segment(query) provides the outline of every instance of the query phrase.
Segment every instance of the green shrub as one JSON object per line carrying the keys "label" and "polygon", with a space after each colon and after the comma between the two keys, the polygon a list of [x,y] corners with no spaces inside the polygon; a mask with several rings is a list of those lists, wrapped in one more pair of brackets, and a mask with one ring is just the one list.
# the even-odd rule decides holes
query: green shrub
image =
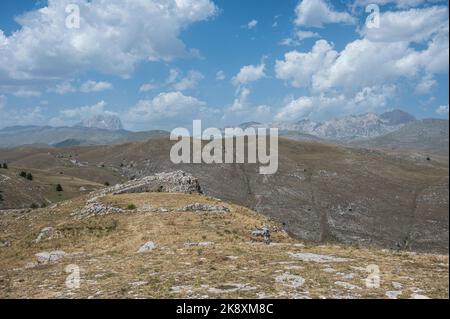
{"label": "green shrub", "polygon": [[25,171],[21,171],[19,174],[20,177],[26,178],[27,177],[27,173]]}
{"label": "green shrub", "polygon": [[127,207],[128,210],[135,210],[137,208],[136,205],[132,204],[129,204]]}
{"label": "green shrub", "polygon": [[33,175],[31,173],[27,173],[26,175],[26,179],[30,180],[31,182],[33,179]]}
{"label": "green shrub", "polygon": [[56,191],[59,192],[63,192],[63,186],[62,188],[61,184],[58,184],[56,187]]}
{"label": "green shrub", "polygon": [[36,204],[34,203],[33,202],[30,206],[31,209],[36,209],[40,207]]}

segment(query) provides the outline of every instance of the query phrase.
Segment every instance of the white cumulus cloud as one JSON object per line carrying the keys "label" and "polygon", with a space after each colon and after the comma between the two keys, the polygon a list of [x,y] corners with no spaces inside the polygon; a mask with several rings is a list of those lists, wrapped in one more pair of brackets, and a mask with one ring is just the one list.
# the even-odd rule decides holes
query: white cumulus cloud
{"label": "white cumulus cloud", "polygon": [[370,4],[384,5],[393,4],[398,8],[400,9],[404,9],[412,7],[416,7],[421,5],[425,3],[435,3],[440,1],[438,0],[356,0],[353,6],[356,7],[366,6]]}
{"label": "white cumulus cloud", "polygon": [[206,103],[194,97],[185,95],[181,92],[177,91],[160,93],[152,99],[140,100],[137,104],[131,107],[124,117],[124,122],[129,126],[137,128],[143,127],[162,128],[174,128],[180,126],[192,125],[192,120],[198,118],[204,118],[208,117],[208,113],[212,113],[215,111],[208,107]]}
{"label": "white cumulus cloud", "polygon": [[6,106],[7,100],[6,96],[2,95],[0,95],[0,110],[1,110]]}
{"label": "white cumulus cloud", "polygon": [[448,117],[449,111],[449,105],[441,105],[441,107],[440,105],[436,111],[437,114],[442,115],[447,115]]}
{"label": "white cumulus cloud", "polygon": [[314,118],[318,119],[326,117],[340,116],[344,115],[380,110],[387,106],[388,102],[395,94],[395,86],[384,85],[380,87],[364,87],[354,95],[341,93],[327,94],[322,93],[317,95],[306,96],[302,96],[297,99],[292,99],[283,107],[279,110],[275,117],[276,121],[295,121],[304,118]]}
{"label": "white cumulus cloud", "polygon": [[293,37],[287,38],[284,39],[280,41],[280,45],[289,46],[296,46],[301,45],[303,40],[313,38],[320,38],[320,36],[317,32],[298,30],[294,33]]}
{"label": "white cumulus cloud", "polygon": [[437,86],[438,82],[430,75],[428,74],[424,76],[416,86],[415,91],[416,94],[422,95],[429,94],[433,88]]}
{"label": "white cumulus cloud", "polygon": [[224,72],[225,71],[221,70],[217,72],[216,75],[216,80],[221,81],[225,80],[226,77]]}
{"label": "white cumulus cloud", "polygon": [[196,70],[192,70],[188,72],[186,76],[173,85],[173,88],[178,91],[183,91],[196,88],[199,82],[204,79],[204,77],[202,73]]}
{"label": "white cumulus cloud", "polygon": [[107,90],[110,90],[114,87],[111,83],[103,81],[98,82],[90,80],[83,83],[80,88],[80,91],[85,93],[98,92],[99,92]]}
{"label": "white cumulus cloud", "polygon": [[[0,35],[0,78],[21,80],[66,78],[81,71],[91,70],[128,77],[139,62],[167,60],[190,55],[189,51],[179,37],[181,31],[191,24],[208,19],[216,14],[217,8],[211,0],[99,0],[95,1],[77,0],[49,0],[47,6],[27,13],[16,19],[21,28],[10,36]],[[78,5],[80,9],[80,29],[66,28],[67,13],[65,9],[68,4]]]}
{"label": "white cumulus cloud", "polygon": [[93,116],[106,114],[109,115],[118,115],[116,113],[106,110],[107,104],[105,101],[101,101],[95,104],[72,108],[65,108],[59,111],[58,116],[54,117],[49,120],[49,124],[55,126],[73,125],[84,120],[88,119],[93,117]]}
{"label": "white cumulus cloud", "polygon": [[369,28],[365,27],[362,32],[365,38],[371,41],[388,42],[396,42],[400,41],[413,42],[421,42],[428,39],[433,35],[448,28],[448,8],[441,6],[428,7],[430,8],[412,9],[401,11],[394,11],[382,12],[380,16],[380,28]]}
{"label": "white cumulus cloud", "polygon": [[140,86],[139,91],[140,92],[142,93],[151,91],[157,88],[158,86],[156,84],[152,83],[145,83]]}
{"label": "white cumulus cloud", "polygon": [[232,78],[232,82],[234,86],[244,85],[253,82],[257,81],[265,77],[265,64],[263,63],[261,64],[256,66],[252,65],[248,65],[241,68],[238,74]]}
{"label": "white cumulus cloud", "polygon": [[356,21],[356,19],[346,12],[341,12],[335,11],[333,7],[325,0],[301,0],[295,10],[296,15],[295,24],[298,26],[303,26],[320,28],[324,26],[325,24],[336,23],[354,24]]}
{"label": "white cumulus cloud", "polygon": [[252,21],[248,22],[247,27],[249,30],[256,28],[258,24],[258,21],[256,20],[250,20]]}
{"label": "white cumulus cloud", "polygon": [[280,79],[289,81],[292,86],[300,88],[301,87],[310,87],[313,80],[317,73],[321,72],[324,69],[331,67],[336,60],[338,53],[334,50],[332,45],[325,40],[318,40],[315,44],[310,52],[305,53],[297,51],[292,51],[285,54],[284,60],[277,60],[275,66],[276,76]]}
{"label": "white cumulus cloud", "polygon": [[48,89],[49,93],[50,92],[56,93],[60,95],[64,95],[70,93],[76,92],[77,90],[77,88],[69,81],[65,81],[63,82],[58,84],[53,87]]}
{"label": "white cumulus cloud", "polygon": [[19,88],[19,89],[13,92],[12,94],[17,97],[37,97],[41,95],[42,94],[40,91],[24,88]]}
{"label": "white cumulus cloud", "polygon": [[294,87],[306,87],[315,92],[321,92],[334,89],[342,89],[354,91],[365,87],[390,83],[403,78],[411,80],[423,73],[429,74],[444,73],[448,72],[448,58],[449,54],[448,43],[448,31],[439,33],[430,40],[422,50],[411,47],[407,41],[391,42],[374,42],[364,38],[349,43],[341,52],[337,52],[330,43],[324,40],[317,41],[310,52],[291,51],[286,54],[283,60],[276,61],[276,78],[287,81]]}
{"label": "white cumulus cloud", "polygon": [[[2,110],[2,116],[0,116],[0,128],[5,127],[19,125],[42,125],[47,124],[46,119],[42,112],[42,108],[38,106],[34,107],[19,108],[10,109],[6,109],[6,108]],[[1,104],[0,107],[1,110]]]}

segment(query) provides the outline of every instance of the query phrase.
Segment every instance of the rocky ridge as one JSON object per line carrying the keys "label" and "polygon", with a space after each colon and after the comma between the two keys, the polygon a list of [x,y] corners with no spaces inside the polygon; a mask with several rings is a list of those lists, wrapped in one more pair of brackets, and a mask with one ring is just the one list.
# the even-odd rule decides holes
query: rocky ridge
{"label": "rocky ridge", "polygon": [[180,170],[176,171],[159,173],[151,176],[147,176],[137,179],[135,179],[125,183],[106,188],[94,193],[94,196],[110,194],[116,195],[120,194],[154,192],[177,193],[181,193],[194,194],[192,193],[203,194],[197,178],[193,177],[192,175]]}
{"label": "rocky ridge", "polygon": [[[107,195],[116,195],[138,193],[143,193],[158,192],[171,193],[202,194],[200,185],[197,179],[186,172],[180,171],[165,172],[149,176],[119,184],[96,191],[90,194],[85,206],[80,210],[72,214],[77,218],[88,218],[94,216],[98,216],[126,212],[126,209],[112,206],[101,202],[101,198]],[[227,212],[229,211],[226,207],[206,206],[199,204],[194,204],[179,209],[183,211],[214,211]],[[127,210],[134,210],[134,208],[130,208]]]}

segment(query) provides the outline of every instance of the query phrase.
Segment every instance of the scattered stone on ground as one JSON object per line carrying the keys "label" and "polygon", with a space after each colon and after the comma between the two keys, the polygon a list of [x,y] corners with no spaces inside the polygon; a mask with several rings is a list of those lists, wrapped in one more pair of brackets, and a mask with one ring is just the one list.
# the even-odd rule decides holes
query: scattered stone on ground
{"label": "scattered stone on ground", "polygon": [[334,284],[338,286],[342,287],[349,290],[353,290],[358,289],[356,290],[361,290],[361,287],[345,282],[340,281],[336,281]]}
{"label": "scattered stone on ground", "polygon": [[330,267],[326,267],[328,268],[324,268],[321,270],[327,273],[336,273],[336,270]]}
{"label": "scattered stone on ground", "polygon": [[8,241],[0,241],[0,248],[10,247],[11,245],[12,244]]}
{"label": "scattered stone on ground", "polygon": [[32,241],[33,244],[36,244],[40,242],[45,239],[51,238],[55,231],[53,227],[46,227],[42,229],[35,240]]}
{"label": "scattered stone on ground", "polygon": [[302,276],[295,275],[288,273],[284,273],[284,274],[277,276],[275,279],[276,282],[285,286],[293,288],[297,288],[302,286],[305,282],[305,280]]}
{"label": "scattered stone on ground", "polygon": [[398,299],[398,298],[402,293],[402,291],[388,291],[387,290],[386,295],[389,299]]}
{"label": "scattered stone on ground", "polygon": [[257,289],[247,284],[238,284],[232,283],[230,284],[226,284],[219,286],[215,288],[210,288],[209,287],[208,292],[215,294],[219,294],[228,293],[239,291],[247,291]]}
{"label": "scattered stone on ground", "polygon": [[56,263],[57,262],[64,258],[66,255],[67,254],[63,251],[53,251],[51,252],[42,252],[35,254],[37,261],[40,264]]}
{"label": "scattered stone on ground", "polygon": [[155,243],[150,241],[146,243],[139,248],[138,253],[145,253],[154,250],[156,247]]}
{"label": "scattered stone on ground", "polygon": [[392,282],[392,286],[395,287],[393,288],[399,290],[403,288],[403,285],[401,283],[397,282]]}
{"label": "scattered stone on ground", "polygon": [[120,208],[116,207],[99,202],[97,197],[95,197],[89,200],[88,199],[86,206],[83,207],[80,211],[76,212],[73,214],[75,217],[80,219],[85,218],[89,218],[95,216],[99,216],[118,213],[122,213],[126,212],[126,211]]}
{"label": "scattered stone on ground", "polygon": [[200,247],[198,246],[203,247],[210,246],[214,245],[214,242],[187,242],[189,243],[185,243],[185,247]]}
{"label": "scattered stone on ground", "polygon": [[130,285],[135,288],[138,287],[145,285],[149,284],[148,283],[147,281],[138,281],[136,282],[131,282]]}
{"label": "scattered stone on ground", "polygon": [[349,280],[354,278],[355,274],[353,273],[336,272],[336,275],[342,278],[342,279],[346,279]]}
{"label": "scattered stone on ground", "polygon": [[413,293],[410,298],[411,299],[431,299],[428,296],[420,294]]}
{"label": "scattered stone on ground", "polygon": [[178,211],[187,212],[206,212],[225,213],[229,213],[230,209],[226,207],[222,206],[207,204],[193,203],[195,204],[188,205],[182,208],[178,209]]}
{"label": "scattered stone on ground", "polygon": [[175,286],[171,287],[171,291],[175,293],[192,293],[193,291],[193,287],[189,285],[178,285],[180,286]]}
{"label": "scattered stone on ground", "polygon": [[293,258],[295,258],[303,261],[310,262],[324,263],[329,262],[346,262],[351,261],[351,259],[333,256],[331,255],[324,255],[309,253],[292,253],[292,252],[288,254]]}

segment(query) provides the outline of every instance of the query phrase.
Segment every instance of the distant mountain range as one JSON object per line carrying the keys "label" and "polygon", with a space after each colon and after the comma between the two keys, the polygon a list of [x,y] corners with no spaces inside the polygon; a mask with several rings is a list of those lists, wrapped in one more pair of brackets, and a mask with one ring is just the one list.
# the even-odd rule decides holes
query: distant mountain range
{"label": "distant mountain range", "polygon": [[[428,152],[432,154],[448,154],[448,120],[431,119],[423,120],[418,120],[408,113],[400,110],[394,110],[383,114],[369,113],[358,115],[353,115],[321,122],[317,122],[305,119],[293,123],[279,122],[266,123],[248,122],[239,125],[242,129],[275,127],[279,128],[281,136],[295,140],[343,144],[360,147],[394,150],[408,150]],[[168,135],[166,131],[156,130],[137,132],[128,131],[123,129],[120,119],[114,115],[98,115],[84,121],[72,127],[28,126],[20,126],[10,127],[0,130],[0,148],[9,148],[24,145],[48,145],[56,147],[63,147],[85,145],[119,144],[129,142],[143,141],[150,138]]]}
{"label": "distant mountain range", "polygon": [[56,147],[61,147],[83,145],[95,145],[118,144],[145,140],[157,136],[169,135],[168,131],[155,130],[140,132],[133,132],[121,129],[116,130],[105,129],[78,125],[73,127],[30,126],[20,126],[10,127],[0,130],[0,148],[10,148],[25,145],[48,145]]}
{"label": "distant mountain range", "polygon": [[315,122],[308,119],[303,119],[299,121],[292,123],[277,122],[266,124],[251,122],[241,124],[240,127],[244,128],[253,127],[278,127],[283,135],[291,135],[300,134],[300,137],[304,136],[315,137],[319,139],[346,142],[356,140],[372,138],[387,134],[396,130],[409,123],[415,122],[417,120],[411,115],[399,109],[379,115],[374,113],[368,113],[360,115],[353,115],[341,118],[332,119],[328,121],[320,122]]}
{"label": "distant mountain range", "polygon": [[96,115],[90,118],[84,120],[80,123],[76,125],[79,126],[91,128],[96,128],[108,130],[122,130],[123,128],[120,118],[115,115],[104,114],[100,115]]}
{"label": "distant mountain range", "polygon": [[381,114],[369,113],[358,115],[353,115],[322,122],[315,122],[308,119],[304,119],[293,123],[274,122],[270,123],[247,122],[240,125],[242,129],[252,128],[277,127],[280,131],[280,135],[292,139],[304,141],[328,142],[343,144],[360,147],[390,150],[408,150],[441,155],[448,155],[449,145],[449,121],[441,119],[432,119],[418,120],[409,113],[399,110],[395,110]]}

